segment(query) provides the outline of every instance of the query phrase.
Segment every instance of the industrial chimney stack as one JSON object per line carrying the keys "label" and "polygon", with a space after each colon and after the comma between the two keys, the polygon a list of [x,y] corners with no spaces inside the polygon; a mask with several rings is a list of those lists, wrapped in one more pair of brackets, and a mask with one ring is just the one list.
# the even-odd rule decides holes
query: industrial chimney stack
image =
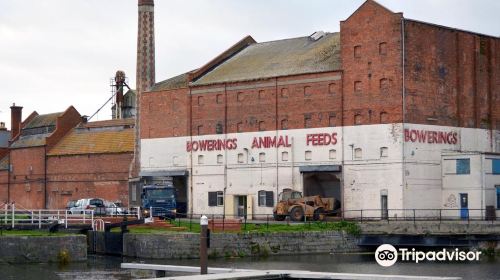
{"label": "industrial chimney stack", "polygon": [[154,0],[138,0],[138,33],[137,42],[136,89],[139,94],[145,91],[150,90],[155,83],[155,52],[154,29]]}
{"label": "industrial chimney stack", "polygon": [[140,156],[141,152],[140,141],[140,116],[141,106],[140,101],[142,93],[151,89],[155,83],[155,52],[154,29],[154,0],[138,0],[138,26],[137,49],[136,74],[136,102],[135,137],[134,156],[130,167],[129,176],[131,184],[136,184],[139,175],[140,165]]}
{"label": "industrial chimney stack", "polygon": [[19,106],[16,106],[15,103],[10,107],[11,111],[11,139],[12,139],[18,135],[21,129],[22,115],[22,111],[23,107]]}

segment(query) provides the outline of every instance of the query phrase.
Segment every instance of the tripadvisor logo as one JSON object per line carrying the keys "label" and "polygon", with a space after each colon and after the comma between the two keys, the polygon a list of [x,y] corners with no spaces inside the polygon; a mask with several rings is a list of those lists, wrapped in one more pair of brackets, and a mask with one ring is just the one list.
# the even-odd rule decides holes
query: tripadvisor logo
{"label": "tripadvisor logo", "polygon": [[378,247],[375,253],[375,258],[378,264],[382,266],[387,267],[394,265],[400,256],[401,261],[413,262],[418,263],[422,261],[439,261],[437,262],[446,261],[479,261],[481,252],[477,251],[461,251],[458,249],[450,250],[444,249],[437,251],[418,251],[413,248],[411,250],[406,248],[400,248],[399,251],[393,246],[389,244],[383,244]]}

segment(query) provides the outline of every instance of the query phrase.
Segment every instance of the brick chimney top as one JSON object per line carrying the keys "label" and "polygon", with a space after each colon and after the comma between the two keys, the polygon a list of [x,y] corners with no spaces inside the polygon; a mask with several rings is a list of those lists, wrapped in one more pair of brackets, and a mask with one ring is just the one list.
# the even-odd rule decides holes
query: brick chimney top
{"label": "brick chimney top", "polygon": [[154,6],[154,0],[139,0],[138,3],[139,6],[144,5],[150,5]]}

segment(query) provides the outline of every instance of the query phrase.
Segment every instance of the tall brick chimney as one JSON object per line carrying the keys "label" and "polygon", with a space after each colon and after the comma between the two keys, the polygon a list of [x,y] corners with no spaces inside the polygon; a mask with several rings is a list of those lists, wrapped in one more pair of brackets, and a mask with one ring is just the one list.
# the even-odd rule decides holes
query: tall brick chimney
{"label": "tall brick chimney", "polygon": [[135,137],[134,156],[129,171],[129,177],[133,183],[134,179],[138,178],[140,167],[140,156],[141,152],[140,141],[140,116],[141,106],[140,101],[142,93],[150,90],[155,83],[155,52],[154,29],[154,0],[138,0],[138,26],[137,49],[136,74],[136,102],[135,131]]}
{"label": "tall brick chimney", "polygon": [[136,73],[136,89],[139,94],[142,92],[150,90],[155,83],[155,51],[154,28],[154,0],[138,0],[138,27]]}
{"label": "tall brick chimney", "polygon": [[21,128],[22,116],[22,111],[23,107],[19,106],[16,106],[15,103],[10,107],[11,111],[11,139],[12,139],[19,134]]}

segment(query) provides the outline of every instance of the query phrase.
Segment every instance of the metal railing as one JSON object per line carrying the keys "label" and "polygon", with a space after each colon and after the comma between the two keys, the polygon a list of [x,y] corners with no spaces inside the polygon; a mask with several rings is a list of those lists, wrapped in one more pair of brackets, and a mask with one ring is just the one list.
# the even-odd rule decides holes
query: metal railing
{"label": "metal railing", "polygon": [[38,225],[39,230],[44,225],[55,223],[62,225],[66,228],[72,224],[85,224],[94,225],[94,210],[81,210],[81,213],[71,213],[71,211],[66,209],[16,209],[16,204],[5,204],[4,206],[0,211],[0,225],[9,226],[13,229],[22,225]]}

